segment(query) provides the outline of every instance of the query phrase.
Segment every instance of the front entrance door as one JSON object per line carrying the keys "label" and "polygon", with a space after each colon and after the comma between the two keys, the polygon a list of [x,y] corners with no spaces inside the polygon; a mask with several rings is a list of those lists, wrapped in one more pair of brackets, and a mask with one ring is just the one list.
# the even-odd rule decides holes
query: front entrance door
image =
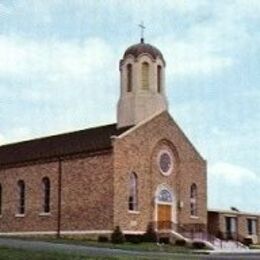
{"label": "front entrance door", "polygon": [[158,204],[158,223],[157,227],[159,230],[164,229],[171,229],[171,212],[172,208],[171,205],[168,205]]}

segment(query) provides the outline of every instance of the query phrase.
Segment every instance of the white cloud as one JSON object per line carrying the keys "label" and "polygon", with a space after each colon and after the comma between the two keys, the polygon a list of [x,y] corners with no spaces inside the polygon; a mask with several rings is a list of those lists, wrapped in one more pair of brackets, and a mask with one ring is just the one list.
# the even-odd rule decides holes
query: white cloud
{"label": "white cloud", "polygon": [[[173,9],[171,10],[176,10],[180,12],[185,14],[186,13],[193,12],[204,6],[204,8],[207,4],[207,0],[199,0],[195,1],[185,0],[167,0],[163,2],[164,7],[168,9],[169,8]],[[162,6],[162,2],[154,0],[156,1],[153,2],[155,2],[159,5]]]}
{"label": "white cloud", "polygon": [[257,176],[257,174],[247,169],[240,166],[235,165],[228,163],[222,162],[218,162],[211,166],[209,166],[209,176],[212,181],[222,180],[223,182],[227,182],[229,186],[230,185],[235,185],[235,186],[239,185],[243,185],[248,182],[259,182],[260,184],[260,176]]}
{"label": "white cloud", "polygon": [[10,129],[9,130],[8,134],[9,138],[8,138],[3,134],[0,133],[0,145],[4,144],[26,140],[31,138],[32,136],[32,134],[31,129],[30,129],[27,127],[16,127],[18,128]]}
{"label": "white cloud", "polygon": [[[55,40],[41,41],[34,41],[23,38],[14,37],[0,36],[0,77],[3,79],[8,79],[9,85],[0,81],[1,88],[0,93],[2,98],[6,100],[10,99],[28,100],[34,102],[52,100],[56,102],[58,97],[59,101],[67,101],[79,98],[79,95],[90,97],[102,103],[110,98],[113,93],[119,89],[111,87],[118,76],[115,72],[118,65],[118,60],[112,47],[103,40],[96,38],[90,38],[81,43],[73,41],[59,41]],[[89,99],[88,105],[92,105]],[[73,105],[80,105],[75,103]]]}
{"label": "white cloud", "polygon": [[110,46],[100,39],[87,39],[84,43],[80,44],[75,42],[47,41],[31,41],[23,38],[0,36],[0,57],[1,61],[0,66],[0,74],[5,75],[24,77],[33,77],[41,75],[52,80],[56,79],[60,77],[65,78],[74,77],[78,79],[81,77],[86,77],[110,64],[113,56],[113,52]]}
{"label": "white cloud", "polygon": [[4,144],[6,140],[5,139],[4,134],[3,136],[0,132],[0,145]]}
{"label": "white cloud", "polygon": [[209,166],[208,171],[208,203],[210,208],[217,208],[228,209],[232,206],[234,206],[241,210],[246,211],[260,212],[259,200],[255,199],[260,196],[259,188],[260,182],[260,177],[254,172],[246,168],[236,165],[229,163],[223,162],[219,162]]}
{"label": "white cloud", "polygon": [[[88,1],[82,0],[78,0],[77,3],[80,7],[85,8],[93,5],[98,6],[103,5],[103,6],[108,8],[112,6],[124,8],[124,9],[129,11],[129,10],[137,12],[141,12],[145,13],[149,10],[154,12],[156,10],[169,10],[184,13],[190,12],[196,10],[201,7],[207,4],[207,0],[198,0],[194,1],[186,0],[163,0],[163,2],[156,0],[144,0],[140,1],[134,0],[126,0],[123,2],[120,0],[108,0],[97,2],[99,3]],[[69,2],[74,2],[73,0],[69,0]]]}
{"label": "white cloud", "polygon": [[[0,36],[0,93],[1,103],[8,105],[8,117],[5,112],[1,116],[7,118],[11,128],[16,129],[12,131],[8,131],[8,140],[17,141],[24,139],[33,138],[37,136],[46,135],[55,132],[72,130],[76,128],[83,128],[90,124],[101,124],[114,121],[115,107],[118,89],[118,57],[115,56],[115,52],[109,44],[102,40],[97,38],[90,38],[82,42],[50,40],[42,41],[34,41],[23,38],[14,37]],[[7,110],[5,105],[2,109]]]}
{"label": "white cloud", "polygon": [[170,37],[163,37],[158,39],[156,45],[160,46],[166,58],[167,66],[167,70],[171,75],[178,76],[191,75],[195,76],[203,74],[205,75],[214,74],[220,72],[225,69],[232,66],[234,62],[232,58],[215,52],[215,48],[210,43],[206,44],[202,44],[198,37],[194,37],[191,41],[179,41]]}
{"label": "white cloud", "polygon": [[239,11],[239,13],[243,13],[245,15],[252,17],[260,17],[260,1],[258,0],[235,0],[233,4],[237,7],[236,10],[236,12]]}
{"label": "white cloud", "polygon": [[31,129],[30,129],[27,127],[21,127],[23,126],[16,128],[11,130],[10,133],[10,134],[14,139],[16,141],[20,141],[28,139],[31,137]]}
{"label": "white cloud", "polygon": [[[196,12],[190,16],[182,19],[191,24],[183,32],[178,34],[178,37],[167,35],[167,31],[162,33],[155,42],[162,50],[167,59],[168,71],[177,76],[189,75],[212,74],[220,72],[238,64],[249,47],[252,51],[257,48],[259,49],[259,45],[251,43],[260,42],[260,35],[257,29],[259,24],[253,29],[255,25],[250,19],[255,16],[260,14],[260,1],[248,1],[241,0],[232,2],[220,1],[209,4],[209,1],[193,1],[198,4],[192,7]],[[184,8],[188,8],[185,1],[179,1],[179,5]],[[172,0],[172,5],[178,9],[178,5]],[[202,12],[196,9],[203,7]]]}
{"label": "white cloud", "polygon": [[194,1],[186,0],[164,0],[163,2],[156,0],[147,0],[140,2],[133,0],[135,1],[130,1],[128,2],[130,6],[134,7],[138,7],[149,8],[152,10],[165,9],[169,10],[169,9],[173,11],[182,13],[184,14],[192,12],[203,6],[207,5],[207,0],[198,0]]}
{"label": "white cloud", "polygon": [[[140,12],[149,16],[155,10],[160,10],[158,16],[166,10],[181,12],[183,16],[187,12],[194,12],[195,17],[202,9],[210,19],[206,22],[193,22],[191,27],[186,28],[183,35],[186,39],[181,38],[177,39],[167,36],[167,31],[162,31],[162,36],[157,41],[157,45],[161,47],[168,62],[168,71],[175,73],[175,75],[189,75],[212,74],[223,70],[234,65],[234,60],[230,54],[229,50],[239,49],[243,50],[253,40],[253,36],[248,32],[246,27],[237,22],[237,19],[241,19],[242,14],[257,10],[259,6],[259,1],[252,0],[246,1],[223,2],[211,3],[205,0],[189,1],[191,0],[166,0],[162,2],[155,0],[147,0],[143,2],[135,1],[125,1],[121,6],[121,1],[115,0],[110,0],[99,3],[80,1],[75,2],[69,1],[68,4],[74,7],[88,10],[88,6],[96,6],[96,8],[108,8],[117,7],[120,1],[120,7],[131,15],[140,17]],[[83,44],[79,44],[75,42],[43,41],[39,43],[21,39],[0,37],[0,58],[4,61],[0,65],[0,73],[4,66],[5,72],[20,71],[23,75],[25,70],[30,71],[31,74],[42,72],[51,72],[48,77],[55,81],[59,79],[60,75],[78,77],[92,73],[96,66],[99,66],[98,61],[102,63],[106,60],[111,60],[106,49],[112,49],[106,43],[99,39],[91,39]],[[59,1],[48,1],[39,4],[32,0],[34,13],[42,12],[43,10],[48,11],[53,8],[57,8],[63,2]],[[20,4],[16,6],[19,10],[23,8],[28,9],[28,3],[24,4]],[[188,21],[194,16],[184,17],[183,20]],[[42,17],[41,14],[36,17]],[[26,60],[26,64],[22,61]]]}
{"label": "white cloud", "polygon": [[[196,48],[195,46],[183,44],[173,44],[173,48],[176,55],[173,57],[172,61],[169,61],[169,71],[172,71],[176,75],[189,75],[214,74],[225,69],[225,68],[229,67],[233,65],[233,60],[229,57],[223,57],[219,55],[213,54],[208,51],[201,49]],[[165,52],[167,53],[171,51],[170,50]],[[174,46],[176,47],[174,50]]]}
{"label": "white cloud", "polygon": [[10,14],[10,9],[5,6],[4,4],[0,3],[0,18],[4,17]]}

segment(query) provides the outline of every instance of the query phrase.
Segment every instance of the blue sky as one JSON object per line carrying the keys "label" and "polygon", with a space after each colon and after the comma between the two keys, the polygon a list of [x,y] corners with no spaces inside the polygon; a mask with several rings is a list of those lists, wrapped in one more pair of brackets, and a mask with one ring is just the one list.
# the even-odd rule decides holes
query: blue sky
{"label": "blue sky", "polygon": [[170,112],[197,148],[208,162],[208,203],[211,208],[228,208],[233,205],[242,210],[260,212],[260,88],[260,0],[157,0],[130,1],[108,0],[99,1],[69,0],[0,0],[0,143],[6,143],[74,130],[116,121],[116,104],[119,93],[119,76],[118,63],[126,47],[139,41],[140,33],[138,25],[142,19],[146,25],[145,40],[157,46],[163,53],[167,63],[166,72],[167,94],[170,106]]}

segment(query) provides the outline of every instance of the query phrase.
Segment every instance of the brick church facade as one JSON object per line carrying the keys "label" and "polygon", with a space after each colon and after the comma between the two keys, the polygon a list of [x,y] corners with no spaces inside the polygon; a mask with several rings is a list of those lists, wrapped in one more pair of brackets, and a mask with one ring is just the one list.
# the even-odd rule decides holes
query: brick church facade
{"label": "brick church facade", "polygon": [[[140,43],[129,47],[120,62],[121,88],[117,114],[117,123],[49,137],[0,146],[0,235],[91,235],[110,234],[115,226],[120,226],[125,234],[143,234],[150,222],[158,232],[168,230],[175,234],[194,231],[201,232],[211,231],[216,237],[221,228],[217,218],[207,210],[207,166],[206,162],[173,119],[167,110],[168,106],[165,91],[165,61],[161,52],[154,46],[144,43],[143,38]],[[259,216],[255,215],[257,237],[259,234]],[[208,228],[208,219],[215,223],[216,229]]]}

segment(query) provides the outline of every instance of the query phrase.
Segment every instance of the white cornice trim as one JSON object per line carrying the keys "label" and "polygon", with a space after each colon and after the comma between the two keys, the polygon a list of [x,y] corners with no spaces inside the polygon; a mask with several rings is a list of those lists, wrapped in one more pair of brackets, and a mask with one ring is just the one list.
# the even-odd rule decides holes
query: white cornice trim
{"label": "white cornice trim", "polygon": [[27,232],[0,232],[0,236],[26,236],[43,235],[55,235],[58,233],[55,231],[31,231]]}
{"label": "white cornice trim", "polygon": [[61,231],[60,234],[65,235],[75,235],[90,234],[109,234],[113,232],[113,230],[77,230],[73,231],[69,230],[67,231]]}
{"label": "white cornice trim", "polygon": [[145,233],[147,231],[135,230],[137,231],[126,230],[121,231],[125,234],[134,235],[141,235]]}
{"label": "white cornice trim", "polygon": [[[57,231],[30,231],[26,232],[0,232],[0,236],[28,236],[47,235],[56,235],[57,233]],[[60,234],[63,235],[82,235],[87,234],[85,235],[98,234],[110,234],[114,231],[112,230],[67,230],[65,231],[60,231]],[[126,234],[143,234],[146,232],[144,231],[138,230],[134,231],[128,230],[123,230],[123,233]]]}
{"label": "white cornice trim", "polygon": [[260,213],[248,212],[240,211],[236,211],[221,209],[209,209],[206,211],[211,212],[213,212],[223,214],[241,215],[247,215],[251,216],[260,217]]}
{"label": "white cornice trim", "polygon": [[[26,232],[0,232],[0,236],[22,236],[47,235],[56,235],[57,233],[57,231],[30,231]],[[67,231],[60,231],[60,234],[63,235],[74,235],[91,234],[110,234],[114,231],[112,230],[69,230]]]}

